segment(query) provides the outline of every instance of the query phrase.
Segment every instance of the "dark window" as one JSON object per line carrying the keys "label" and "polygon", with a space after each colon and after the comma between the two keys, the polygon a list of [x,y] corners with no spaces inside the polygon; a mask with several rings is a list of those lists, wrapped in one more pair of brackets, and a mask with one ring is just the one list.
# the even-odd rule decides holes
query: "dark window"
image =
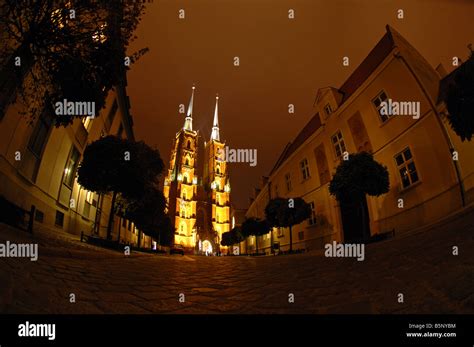
{"label": "dark window", "polygon": [[311,215],[308,221],[310,226],[316,224],[316,213],[315,204],[314,202],[310,202],[311,211]]}
{"label": "dark window", "polygon": [[42,211],[38,210],[36,210],[35,215],[35,221],[42,223],[43,223],[44,219],[44,213]]}
{"label": "dark window", "polygon": [[335,151],[336,157],[339,158],[341,157],[346,150],[345,144],[341,131],[338,131],[337,133],[332,136],[332,141]]}
{"label": "dark window", "polygon": [[60,212],[61,211],[56,211],[55,224],[57,227],[61,227],[62,228],[64,224],[64,213]]}
{"label": "dark window", "polygon": [[330,104],[326,104],[326,107],[325,105],[324,110],[327,116],[328,114],[328,116],[332,113],[332,109],[330,105]]}
{"label": "dark window", "polygon": [[189,139],[187,142],[187,149],[191,149],[191,142]]}
{"label": "dark window", "polygon": [[287,173],[285,176],[286,187],[288,192],[290,192],[292,190],[291,175],[290,173]]}
{"label": "dark window", "polygon": [[304,181],[310,177],[309,167],[307,159],[303,159],[300,163],[300,167],[303,178]]}
{"label": "dark window", "polygon": [[33,131],[29,140],[28,147],[31,152],[38,158],[41,158],[42,153],[45,146],[47,142],[51,127],[52,127],[52,120],[50,116],[43,114],[39,119]]}
{"label": "dark window", "polygon": [[373,100],[374,101],[372,101],[382,122],[386,122],[392,115],[388,114],[381,114],[381,111],[383,106],[382,102],[387,102],[387,98],[388,99],[386,94],[385,91],[381,91]]}
{"label": "dark window", "polygon": [[415,183],[420,180],[419,179],[415,163],[410,149],[408,147],[396,155],[395,158],[401,180],[402,186],[404,189]]}

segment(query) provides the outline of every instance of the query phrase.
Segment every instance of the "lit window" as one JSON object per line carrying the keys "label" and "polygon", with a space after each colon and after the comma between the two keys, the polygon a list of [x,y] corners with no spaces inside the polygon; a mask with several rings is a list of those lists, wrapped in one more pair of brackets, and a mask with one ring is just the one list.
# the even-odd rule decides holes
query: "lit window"
{"label": "lit window", "polygon": [[382,104],[383,102],[387,102],[387,98],[388,99],[386,94],[385,91],[381,91],[372,101],[382,122],[386,122],[391,116],[387,111],[387,114],[381,114]]}
{"label": "lit window", "polygon": [[64,171],[63,184],[67,185],[68,187],[72,187],[74,180],[76,172],[76,171],[79,161],[80,154],[75,147],[72,147],[72,150],[68,160]]}
{"label": "lit window", "polygon": [[84,127],[88,132],[90,128],[90,126],[92,122],[93,117],[87,116],[88,117],[83,117],[82,120],[82,124],[83,122]]}
{"label": "lit window", "polygon": [[403,188],[406,188],[420,180],[419,179],[418,174],[416,168],[414,160],[410,149],[408,147],[394,157],[397,165]]}
{"label": "lit window", "polygon": [[309,167],[307,159],[303,159],[300,163],[300,167],[303,178],[304,181],[310,177]]}
{"label": "lit window", "polygon": [[289,192],[292,190],[291,178],[291,174],[289,173],[288,172],[285,176],[285,180],[288,193]]}
{"label": "lit window", "polygon": [[337,158],[340,158],[346,150],[345,144],[341,131],[339,131],[331,137],[335,152]]}

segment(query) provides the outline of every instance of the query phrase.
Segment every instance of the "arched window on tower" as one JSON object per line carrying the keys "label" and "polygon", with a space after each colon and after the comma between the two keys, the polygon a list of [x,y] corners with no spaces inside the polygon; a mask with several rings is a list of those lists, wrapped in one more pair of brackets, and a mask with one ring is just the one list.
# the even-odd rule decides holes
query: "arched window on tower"
{"label": "arched window on tower", "polygon": [[186,158],[185,163],[186,166],[189,166],[189,158]]}
{"label": "arched window on tower", "polygon": [[189,139],[187,142],[187,149],[191,149],[191,142]]}
{"label": "arched window on tower", "polygon": [[219,174],[220,174],[220,167],[218,164],[216,167],[216,173]]}
{"label": "arched window on tower", "polygon": [[188,182],[188,176],[185,174],[183,177],[183,183],[187,184]]}

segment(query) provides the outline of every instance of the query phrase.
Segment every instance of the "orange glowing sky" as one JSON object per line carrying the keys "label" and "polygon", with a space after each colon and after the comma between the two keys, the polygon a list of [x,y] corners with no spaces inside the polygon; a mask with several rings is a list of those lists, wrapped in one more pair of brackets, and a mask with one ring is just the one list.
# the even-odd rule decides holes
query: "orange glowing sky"
{"label": "orange glowing sky", "polygon": [[[232,148],[254,148],[258,150],[258,165],[252,168],[247,164],[231,164],[232,200],[237,207],[245,208],[260,176],[268,174],[286,143],[293,139],[314,113],[312,107],[317,89],[326,86],[339,87],[384,34],[386,24],[393,26],[435,67],[441,62],[449,66],[453,55],[464,59],[468,56],[467,44],[474,41],[474,27],[472,23],[474,12],[474,1],[467,0],[213,0],[156,0],[149,5],[137,32],[138,39],[131,45],[131,50],[149,46],[150,50],[128,73],[128,87],[136,137],[159,149],[163,159],[167,164],[174,135],[184,123],[184,115],[178,113],[178,104],[188,104],[192,85],[196,85],[194,108],[194,128],[200,130],[204,140],[208,139],[211,131],[215,94],[219,93],[220,99],[219,110],[221,138]],[[342,56],[350,56],[351,66],[342,67]],[[295,20],[288,19],[288,9],[295,9]],[[397,19],[397,9],[404,9],[404,20]],[[288,104],[295,104],[295,114],[288,114]],[[235,55],[241,60],[239,68],[232,65]],[[178,19],[179,9],[185,9],[185,19]]]}

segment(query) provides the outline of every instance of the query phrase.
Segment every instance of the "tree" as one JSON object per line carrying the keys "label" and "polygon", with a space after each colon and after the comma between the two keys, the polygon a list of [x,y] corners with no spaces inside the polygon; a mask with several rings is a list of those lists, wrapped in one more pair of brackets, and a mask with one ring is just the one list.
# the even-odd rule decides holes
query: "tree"
{"label": "tree", "polygon": [[[13,81],[12,88],[5,93],[10,96],[3,100],[10,104],[19,96],[26,109],[23,113],[28,115],[32,122],[45,109],[54,109],[54,104],[65,99],[69,101],[94,102],[97,113],[104,105],[107,94],[112,87],[123,82],[125,70],[149,49],[144,48],[130,55],[128,60],[125,56],[126,49],[135,38],[134,33],[145,9],[144,2],[126,1],[70,1],[38,0],[33,2],[12,0],[2,0],[0,4],[0,29],[2,33],[0,71]],[[84,113],[71,116],[58,115],[55,120],[57,126],[71,124],[74,117],[85,117]]]}
{"label": "tree", "polygon": [[372,196],[379,196],[389,191],[389,174],[387,168],[374,160],[372,154],[365,152],[361,152],[356,154],[350,154],[348,160],[345,160],[337,167],[336,172],[329,185],[329,191],[331,195],[335,196],[340,203],[345,203],[349,201],[354,201],[361,209],[363,215],[362,222],[363,231],[366,229],[365,220],[365,213],[364,202],[366,194]]}
{"label": "tree", "polygon": [[241,242],[243,239],[241,228],[236,226],[231,230],[222,234],[222,238],[221,243],[222,246],[226,246],[228,247]]}
{"label": "tree", "polygon": [[112,201],[107,232],[107,238],[110,239],[112,230],[116,198],[119,193],[127,200],[137,199],[144,194],[161,173],[163,169],[164,165],[157,150],[152,149],[142,142],[135,142],[123,139],[113,136],[107,136],[96,141],[87,146],[84,152],[83,159],[78,170],[78,183],[88,190],[103,194],[112,193]]}
{"label": "tree", "polygon": [[462,141],[466,140],[471,141],[474,131],[474,53],[471,49],[471,53],[469,59],[464,63],[453,73],[454,75],[451,82],[448,86],[446,101],[449,114],[448,120],[452,128],[457,135],[461,137]]}
{"label": "tree", "polygon": [[287,199],[281,198],[277,198],[270,200],[265,209],[266,218],[272,227],[289,227],[290,243],[290,252],[292,252],[292,226],[299,224],[311,216],[311,206],[302,199],[303,198],[291,198]]}
{"label": "tree", "polygon": [[252,217],[245,220],[242,224],[241,228],[241,232],[244,237],[255,236],[256,238],[256,252],[258,255],[258,237],[267,234],[271,229],[271,227],[267,221]]}
{"label": "tree", "polygon": [[169,217],[165,213],[166,201],[162,192],[157,189],[157,188],[150,186],[142,196],[134,199],[130,199],[125,211],[125,217],[133,222],[138,229],[146,235],[158,240],[161,245],[166,244],[170,238],[168,235],[171,229],[171,222],[168,226]]}

